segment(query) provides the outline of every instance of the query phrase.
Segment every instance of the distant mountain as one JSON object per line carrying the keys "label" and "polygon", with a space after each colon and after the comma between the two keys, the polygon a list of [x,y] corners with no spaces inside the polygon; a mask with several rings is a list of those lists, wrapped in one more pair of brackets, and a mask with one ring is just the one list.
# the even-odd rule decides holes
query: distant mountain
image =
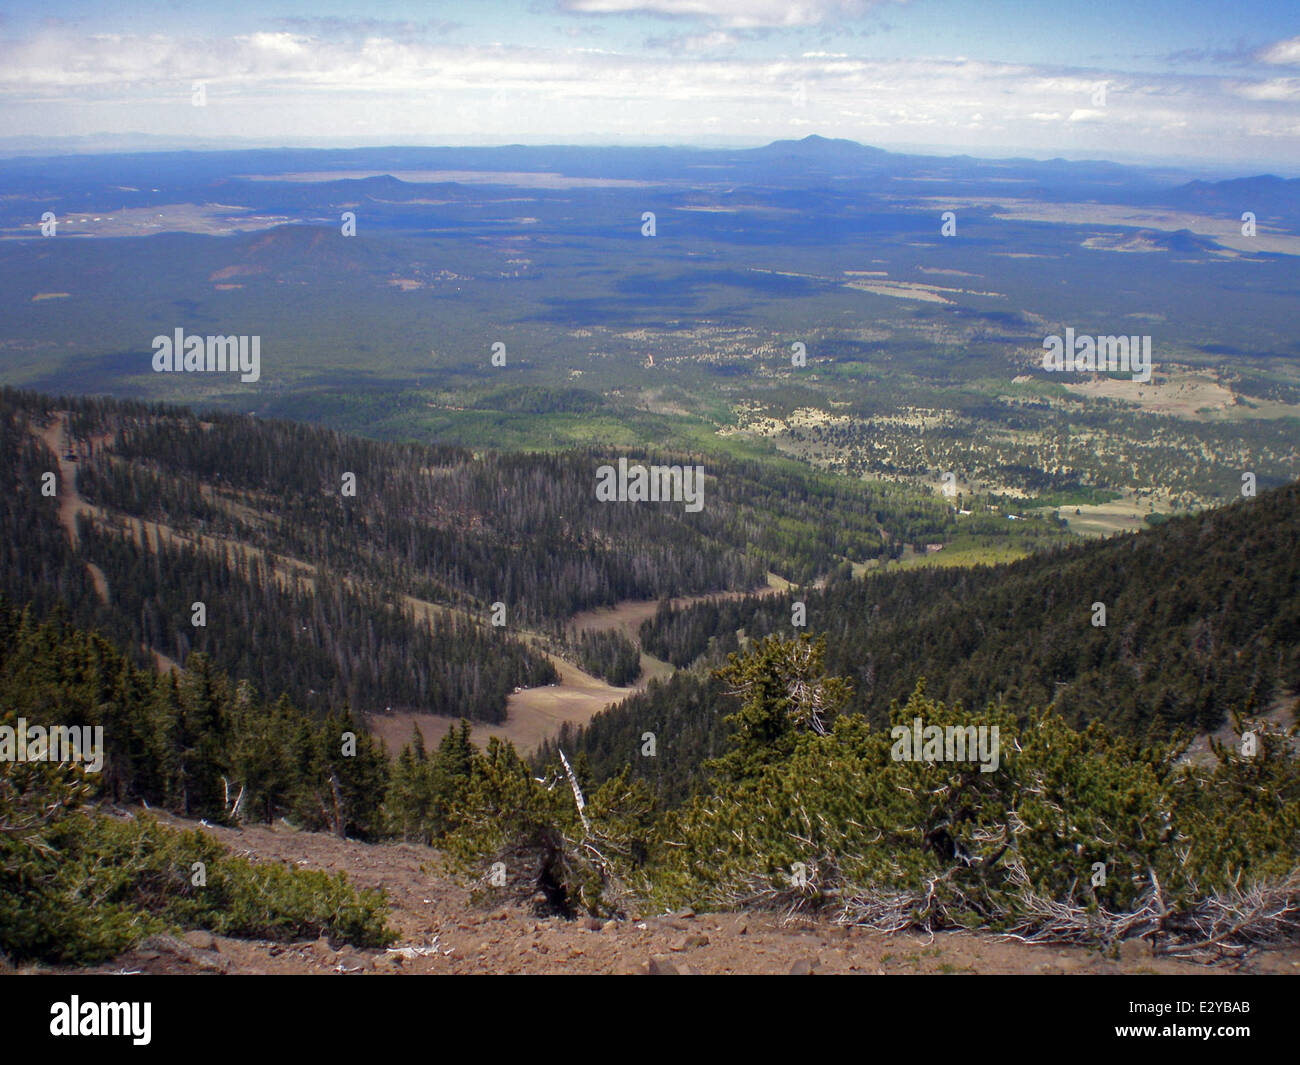
{"label": "distant mountain", "polygon": [[1187,229],[1168,231],[1145,229],[1130,230],[1126,229],[1089,239],[1084,246],[1094,249],[1135,252],[1165,252],[1199,256],[1223,253],[1220,245],[1212,238],[1201,236]]}
{"label": "distant mountain", "polygon": [[402,261],[390,249],[372,242],[340,240],[336,226],[287,224],[241,236],[216,246],[214,258],[223,263],[209,274],[208,280],[215,283],[238,282],[243,278],[258,276],[270,281],[294,281],[315,283],[343,280],[352,283],[360,275],[370,278],[383,278],[398,271]]}
{"label": "distant mountain", "polygon": [[1254,176],[1214,182],[1197,180],[1171,190],[1168,195],[1169,202],[1184,209],[1205,213],[1230,215],[1238,219],[1243,212],[1252,211],[1259,221],[1294,227],[1300,225],[1300,178],[1288,180],[1272,174]]}
{"label": "distant mountain", "polygon": [[881,159],[895,153],[842,138],[829,138],[814,134],[798,140],[779,140],[753,150],[753,154],[782,156],[835,161],[848,161],[864,159]]}

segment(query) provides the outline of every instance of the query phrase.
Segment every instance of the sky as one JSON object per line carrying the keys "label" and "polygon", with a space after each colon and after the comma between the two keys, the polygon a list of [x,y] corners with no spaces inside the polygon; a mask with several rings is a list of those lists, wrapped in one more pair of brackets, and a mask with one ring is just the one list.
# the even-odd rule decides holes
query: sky
{"label": "sky", "polygon": [[143,137],[176,144],[500,144],[505,143],[756,144],[815,133],[891,148],[925,149],[940,154],[1055,156],[1205,162],[1300,175],[1300,0],[1136,0],[481,0],[475,3],[333,0],[162,0],[105,5],[104,0],[0,0],[0,139],[93,138],[98,146],[135,146]]}

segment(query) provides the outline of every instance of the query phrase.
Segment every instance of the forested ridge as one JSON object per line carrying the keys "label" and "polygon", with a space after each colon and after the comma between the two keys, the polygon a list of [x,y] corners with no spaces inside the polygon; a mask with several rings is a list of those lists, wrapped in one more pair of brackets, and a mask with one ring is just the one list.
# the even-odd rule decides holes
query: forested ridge
{"label": "forested ridge", "polygon": [[[103,726],[104,768],[93,780],[97,796],[118,803],[142,801],[189,816],[223,820],[238,816],[266,821],[285,815],[305,827],[370,839],[381,833],[377,814],[387,773],[384,754],[346,705],[322,715],[303,711],[286,696],[262,699],[246,681],[232,681],[201,653],[190,655],[181,674],[137,667],[103,635],[74,627],[59,611],[42,622],[0,600],[0,712],[10,727],[21,716],[31,725]],[[347,732],[355,736],[355,750],[346,755],[340,738]]]}
{"label": "forested ridge", "polygon": [[[201,511],[193,520],[184,509],[125,494],[118,509],[104,492],[90,500],[108,509],[93,519],[79,514],[75,547],[59,521],[59,499],[42,493],[42,478],[57,467],[47,447],[34,436],[30,411],[9,406],[0,420],[0,476],[7,487],[0,514],[5,543],[0,589],[12,602],[27,604],[42,618],[58,608],[77,625],[102,631],[150,665],[155,651],[181,665],[193,650],[205,652],[223,670],[255,683],[262,692],[283,692],[319,713],[346,702],[367,713],[401,705],[496,722],[504,718],[506,697],[514,687],[549,683],[557,677],[551,662],[504,630],[489,628],[458,614],[420,618],[403,604],[400,590],[377,581],[352,579],[320,565],[305,571],[278,571],[267,553],[242,551],[242,542],[198,541],[212,532]],[[77,478],[98,485],[89,464],[82,464]],[[101,448],[95,461],[104,469],[114,463]],[[202,603],[204,624],[195,625],[194,604]],[[104,594],[97,588],[90,565],[104,578]]]}
{"label": "forested ridge", "polygon": [[[303,425],[220,413],[200,419],[175,409],[138,407],[108,399],[58,403],[73,408],[72,431],[80,441],[112,433],[111,445],[87,447],[91,460],[78,476],[84,492],[110,506],[144,508],[297,557],[310,557],[334,568],[408,582],[410,595],[489,602],[500,600],[531,622],[627,600],[761,586],[769,570],[794,583],[807,583],[849,560],[862,561],[899,552],[903,544],[952,535],[959,527],[949,502],[896,485],[867,483],[810,472],[796,464],[653,450],[627,454],[629,463],[704,466],[704,507],[692,513],[675,503],[601,504],[594,495],[595,471],[622,453],[598,448],[522,453],[472,452],[444,446],[383,443]],[[960,523],[963,535],[996,540],[1008,530],[1005,521],[991,514]],[[341,477],[355,474],[355,497],[341,495]],[[1055,531],[1045,522],[1044,540]]]}
{"label": "forested ridge", "polygon": [[[1046,551],[1011,564],[963,569],[919,569],[831,581],[824,589],[705,602],[678,609],[666,604],[640,628],[643,649],[680,667],[696,662],[715,666],[754,639],[770,634],[793,635],[792,603],[805,602],[808,632],[825,636],[827,669],[852,681],[854,691],[846,709],[878,724],[888,720],[890,704],[906,700],[922,677],[934,699],[978,709],[990,703],[1015,707],[1050,706],[1075,728],[1099,721],[1131,736],[1168,738],[1175,730],[1210,731],[1222,725],[1232,709],[1263,708],[1300,687],[1300,487],[1293,484],[1199,515],[1175,519],[1142,533]],[[627,767],[679,798],[689,789],[700,761],[719,752],[727,737],[718,682],[695,671],[649,688],[597,717],[583,730],[565,729],[556,742],[585,753],[598,779]],[[648,760],[637,755],[647,730],[660,737],[660,758]],[[688,725],[681,717],[686,705],[693,707]]]}
{"label": "forested ridge", "polygon": [[634,683],[641,674],[641,657],[637,645],[619,631],[582,630],[575,635],[561,636],[559,642],[567,657],[577,662],[586,672],[601,677],[613,686],[624,686]]}
{"label": "forested ridge", "polygon": [[[181,663],[192,650],[204,651],[222,670],[321,709],[345,701],[368,713],[399,707],[499,723],[510,691],[554,681],[554,667],[535,645],[518,638],[522,627],[551,633],[554,649],[619,682],[636,677],[627,647],[553,638],[572,613],[616,602],[760,587],[771,572],[794,582],[808,582],[848,563],[900,552],[903,541],[944,535],[955,528],[948,504],[895,486],[869,486],[784,465],[680,453],[640,453],[633,462],[705,467],[704,508],[690,513],[681,502],[604,504],[594,498],[595,470],[618,456],[598,449],[526,454],[473,453],[455,447],[383,443],[303,425],[225,413],[199,417],[181,409],[101,398],[58,399],[7,389],[0,398],[0,475],[5,488],[0,520],[7,539],[0,590],[44,614],[61,603],[77,624],[105,632],[146,659],[153,651]],[[49,439],[74,462],[75,482],[48,496],[44,476],[58,469]],[[58,519],[73,488],[89,508],[78,515],[75,545]],[[195,625],[191,607],[202,602],[206,624]],[[1006,523],[986,521],[991,538]]]}

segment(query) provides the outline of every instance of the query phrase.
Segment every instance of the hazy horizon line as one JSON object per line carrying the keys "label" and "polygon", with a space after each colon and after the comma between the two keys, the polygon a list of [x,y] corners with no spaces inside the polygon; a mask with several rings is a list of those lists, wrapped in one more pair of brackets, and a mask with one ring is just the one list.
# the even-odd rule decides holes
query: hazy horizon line
{"label": "hazy horizon line", "polygon": [[703,151],[753,150],[784,142],[797,143],[812,137],[881,149],[892,154],[919,155],[936,158],[970,158],[988,161],[1019,160],[1038,162],[1112,163],[1147,170],[1201,171],[1245,177],[1272,175],[1289,179],[1300,178],[1294,164],[1279,160],[1250,162],[1202,156],[1164,155],[1118,152],[1105,156],[1084,150],[1059,149],[1048,151],[1011,145],[965,146],[959,151],[947,145],[883,140],[871,143],[817,134],[794,137],[721,136],[670,141],[596,135],[562,140],[506,135],[467,140],[395,139],[353,137],[260,138],[229,135],[217,137],[192,137],[134,132],[51,136],[27,134],[0,136],[0,160],[15,158],[184,152],[307,150],[329,151],[398,148],[458,149],[529,148],[590,148],[691,149]]}

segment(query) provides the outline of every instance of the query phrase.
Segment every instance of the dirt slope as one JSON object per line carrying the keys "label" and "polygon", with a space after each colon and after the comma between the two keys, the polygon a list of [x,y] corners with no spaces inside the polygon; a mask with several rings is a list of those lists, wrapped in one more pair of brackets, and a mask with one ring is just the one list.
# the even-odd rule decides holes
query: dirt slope
{"label": "dirt slope", "polygon": [[[827,922],[784,925],[772,914],[684,914],[614,922],[541,920],[522,907],[505,905],[486,910],[470,905],[468,891],[437,870],[439,855],[426,847],[397,844],[369,845],[318,834],[298,832],[281,825],[234,829],[203,828],[236,852],[263,861],[285,861],[304,867],[346,872],[358,886],[387,888],[393,908],[392,925],[401,932],[395,951],[357,950],[342,943],[308,942],[282,945],[189,934],[183,942],[160,936],[95,971],[164,973],[431,974],[634,974],[669,970],[685,974],[799,974],[1028,973],[1055,974],[1174,973],[1200,974],[1225,970],[1151,955],[1137,944],[1127,944],[1120,959],[1109,959],[1079,948],[1032,947],[969,934],[889,935],[839,928]],[[1300,974],[1300,950],[1275,951],[1251,959],[1234,971]],[[177,826],[196,827],[194,823],[163,817]]]}

